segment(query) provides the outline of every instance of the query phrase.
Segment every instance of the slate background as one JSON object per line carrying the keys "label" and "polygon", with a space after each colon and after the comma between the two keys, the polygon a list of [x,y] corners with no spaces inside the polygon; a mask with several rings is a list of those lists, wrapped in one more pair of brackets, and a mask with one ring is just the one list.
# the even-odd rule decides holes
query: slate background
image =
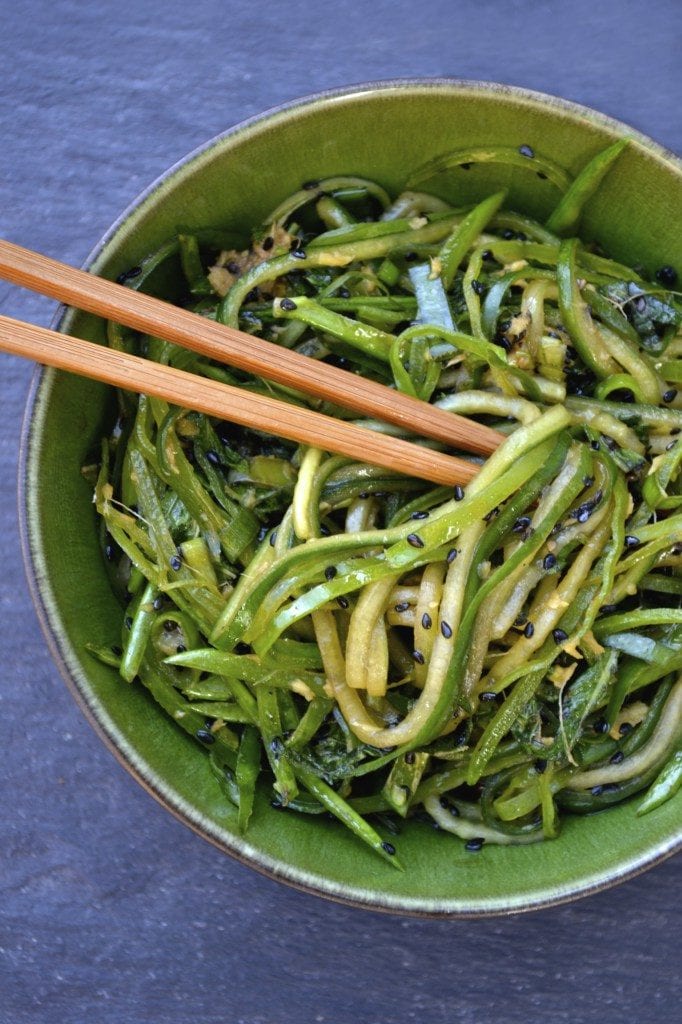
{"label": "slate background", "polygon": [[[245,1024],[516,1022],[534,1017],[559,1022],[675,1022],[682,992],[679,968],[681,859],[673,859],[613,890],[568,905],[519,917],[460,922],[401,919],[350,909],[289,890],[234,863],[170,817],[121,769],[83,720],[47,653],[28,595],[20,555],[15,506],[20,423],[32,369],[17,358],[0,358],[0,511],[2,642],[0,706],[0,1024],[97,1022],[174,1024],[207,1019]],[[454,76],[516,84],[563,96],[615,115],[680,154],[680,9],[676,0],[574,0],[447,0],[328,4],[157,0],[153,1],[0,0],[0,235],[79,265],[102,233],[140,190],[184,153],[246,116],[321,88],[400,76]],[[1,312],[48,325],[55,305],[0,284]]]}

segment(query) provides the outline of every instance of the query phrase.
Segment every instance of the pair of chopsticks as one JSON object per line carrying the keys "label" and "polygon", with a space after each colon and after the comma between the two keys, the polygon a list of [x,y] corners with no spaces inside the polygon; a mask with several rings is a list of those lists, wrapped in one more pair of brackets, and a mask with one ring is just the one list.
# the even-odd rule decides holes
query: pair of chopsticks
{"label": "pair of chopsticks", "polygon": [[[0,239],[0,278],[131,328],[170,341],[202,355],[284,385],[463,450],[488,455],[503,441],[503,435],[489,428],[382,385],[215,322],[165,302],[7,242]],[[173,404],[319,448],[441,484],[467,484],[478,470],[469,462],[320,413],[233,387],[48,329],[0,316],[0,350],[118,387],[168,400]]]}

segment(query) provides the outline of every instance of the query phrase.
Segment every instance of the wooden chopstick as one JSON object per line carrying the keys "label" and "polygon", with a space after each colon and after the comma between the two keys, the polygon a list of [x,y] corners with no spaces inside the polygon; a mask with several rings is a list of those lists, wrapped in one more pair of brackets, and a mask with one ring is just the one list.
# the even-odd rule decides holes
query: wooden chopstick
{"label": "wooden chopstick", "polygon": [[174,404],[289,439],[441,484],[466,484],[476,475],[477,467],[464,460],[438,452],[307,409],[253,393],[81,339],[9,318],[0,315],[0,349],[12,354],[27,357],[37,362],[139,393],[160,397]]}
{"label": "wooden chopstick", "polygon": [[78,308],[185,347],[203,355],[352,410],[402,427],[413,433],[443,441],[453,447],[482,454],[491,454],[505,438],[497,431],[382,385],[215,322],[155,298],[67,265],[0,239],[0,277]]}

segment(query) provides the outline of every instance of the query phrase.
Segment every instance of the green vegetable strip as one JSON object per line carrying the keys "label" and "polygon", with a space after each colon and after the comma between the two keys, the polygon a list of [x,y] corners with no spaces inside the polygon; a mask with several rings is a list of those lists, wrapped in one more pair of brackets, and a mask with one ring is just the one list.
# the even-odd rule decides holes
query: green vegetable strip
{"label": "green vegetable strip", "polygon": [[598,377],[605,377],[617,371],[617,365],[613,360],[594,324],[588,306],[581,293],[576,265],[577,240],[571,239],[561,244],[557,265],[557,280],[559,288],[559,304],[563,321],[582,360]]}
{"label": "green vegetable strip", "polygon": [[472,755],[466,777],[466,784],[475,786],[501,740],[509,731],[524,707],[534,695],[544,676],[544,668],[529,673],[516,683],[510,695],[499,709],[481,736]]}
{"label": "green vegetable strip", "polygon": [[260,769],[261,746],[258,730],[249,725],[244,729],[238,751],[235,768],[235,777],[239,793],[238,816],[238,825],[240,832],[245,833],[252,813],[255,795],[255,789]]}
{"label": "green vegetable strip", "polygon": [[[291,318],[301,321],[377,359],[388,360],[390,349],[395,337],[368,324],[352,320],[303,296],[298,295],[294,298],[286,300],[284,306],[281,300],[275,302],[273,309],[276,317]],[[288,303],[293,303],[293,307],[289,308]]]}
{"label": "green vegetable strip", "polygon": [[491,219],[497,212],[506,198],[506,192],[498,192],[484,200],[470,212],[445,241],[439,250],[437,261],[440,266],[440,275],[443,285],[447,290],[451,287],[455,274],[466,254]]}
{"label": "green vegetable strip", "polygon": [[415,171],[408,180],[407,187],[413,188],[442,173],[474,163],[490,163],[515,166],[543,175],[563,192],[569,187],[571,179],[565,170],[554,162],[536,153],[528,145],[517,148],[498,146],[491,146],[459,150],[441,155],[427,162]]}
{"label": "green vegetable strip", "polygon": [[402,865],[395,853],[391,854],[388,850],[393,850],[392,845],[383,841],[373,828],[344,800],[325,782],[299,762],[294,762],[293,769],[298,779],[321,804],[382,858],[396,868],[402,871]]}
{"label": "green vegetable strip", "polygon": [[584,206],[596,191],[606,174],[628,144],[628,140],[621,139],[596,155],[583,169],[574,180],[547,221],[546,226],[549,231],[562,236],[568,235],[576,229]]}
{"label": "green vegetable strip", "polygon": [[671,692],[648,742],[634,754],[615,764],[579,773],[570,780],[569,788],[584,790],[600,785],[616,784],[635,776],[643,774],[653,768],[658,771],[662,765],[682,739],[682,680],[678,680]]}
{"label": "green vegetable strip", "polygon": [[682,786],[682,750],[678,750],[662,770],[637,809],[637,816],[646,814],[660,806],[674,796]]}
{"label": "green vegetable strip", "polygon": [[139,671],[150,635],[152,626],[156,613],[153,605],[160,592],[149,582],[144,589],[128,608],[128,616],[130,620],[129,633],[119,669],[121,676],[130,683],[135,678]]}
{"label": "green vegetable strip", "polygon": [[296,779],[289,761],[284,755],[283,730],[277,696],[277,690],[264,684],[257,687],[258,724],[266,754],[275,778],[274,787],[283,806],[287,805],[297,795],[298,789]]}

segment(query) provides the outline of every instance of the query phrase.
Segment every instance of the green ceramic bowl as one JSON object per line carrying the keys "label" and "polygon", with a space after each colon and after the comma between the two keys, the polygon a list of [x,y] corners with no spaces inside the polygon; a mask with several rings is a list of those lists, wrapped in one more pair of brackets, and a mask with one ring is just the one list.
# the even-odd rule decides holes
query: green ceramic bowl
{"label": "green ceramic bowl", "polygon": [[[38,376],[27,412],[21,486],[27,564],[38,611],[57,662],[89,720],[124,765],[169,810],[224,851],[264,873],[314,893],[377,910],[434,915],[478,915],[515,912],[564,901],[627,878],[671,854],[682,842],[682,795],[642,819],[629,804],[590,817],[569,819],[559,840],[515,848],[489,847],[474,857],[455,840],[418,823],[410,823],[399,841],[405,873],[392,870],[334,822],[276,812],[262,796],[246,839],[235,834],[203,751],[169,722],[136,686],[128,686],[85,652],[86,642],[118,643],[122,613],[109,588],[98,544],[90,489],[79,471],[111,412],[111,395],[105,387],[58,372],[46,371]],[[179,225],[197,228],[219,224],[247,230],[302,181],[340,172],[367,175],[396,190],[408,172],[432,156],[460,147],[482,144],[529,145],[575,172],[595,153],[625,133],[634,139],[584,213],[583,233],[597,239],[616,258],[654,268],[666,262],[682,267],[682,163],[656,144],[616,122],[584,108],[538,94],[490,84],[435,80],[380,83],[324,94],[289,104],[233,128],[175,166],[142,195],[100,243],[87,265],[98,274],[114,278],[172,235]],[[455,178],[460,203],[474,200],[503,185],[510,190],[510,205],[543,218],[557,198],[550,185],[522,169],[495,169],[477,166]],[[70,312],[61,317],[60,329],[101,341],[102,326],[91,317]]]}

